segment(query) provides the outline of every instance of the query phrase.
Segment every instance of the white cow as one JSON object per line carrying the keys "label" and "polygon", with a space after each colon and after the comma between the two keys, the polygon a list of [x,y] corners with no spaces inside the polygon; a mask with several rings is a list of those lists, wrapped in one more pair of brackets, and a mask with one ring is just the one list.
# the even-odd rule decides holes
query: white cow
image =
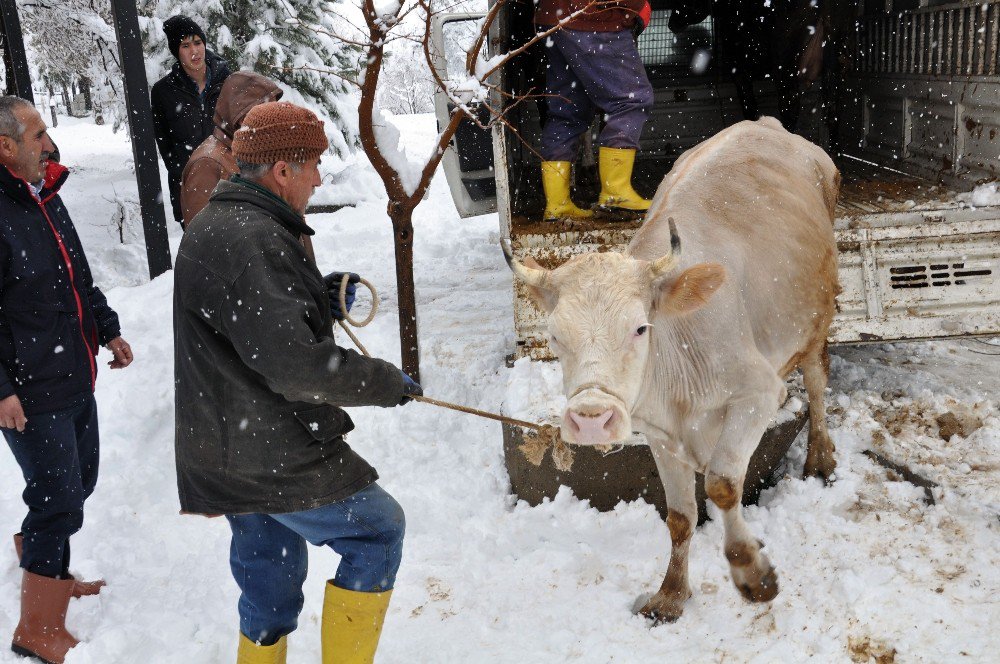
{"label": "white cow", "polygon": [[528,284],[532,298],[547,313],[550,344],[562,364],[567,405],[562,424],[563,439],[575,444],[602,445],[624,440],[634,430],[646,434],[666,492],[672,552],[665,580],[641,612],[657,621],[678,619],[689,596],[688,547],[696,517],[695,471],[704,472],[707,496],[723,511],[726,553],[736,587],[749,602],[771,601],[778,592],[776,573],[742,518],[741,498],[748,461],[786,395],[785,378],[800,366],[810,402],[809,448],[804,474],[828,478],[835,469],[834,448],[825,424],[824,392],[828,376],[827,335],[838,291],[836,247],[832,225],[840,178],[838,170],[823,149],[783,129],[773,117],[757,121],[738,123],[684,153],[661,183],[645,221],[625,253],[593,253],[575,257],[553,270],[542,269],[530,256],[520,263],[504,248],[515,275]]}

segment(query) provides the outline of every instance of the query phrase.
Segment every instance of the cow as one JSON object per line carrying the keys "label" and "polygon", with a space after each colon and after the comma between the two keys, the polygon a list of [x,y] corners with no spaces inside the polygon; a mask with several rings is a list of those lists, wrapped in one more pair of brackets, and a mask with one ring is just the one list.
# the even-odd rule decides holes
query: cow
{"label": "cow", "polygon": [[560,427],[566,443],[599,446],[624,441],[634,430],[645,434],[665,490],[672,550],[663,585],[639,611],[656,622],[677,620],[689,595],[688,548],[696,518],[695,473],[704,473],[707,497],[721,510],[725,533],[724,550],[736,588],[749,602],[769,602],[778,592],[777,574],[741,515],[741,500],[748,461],[786,396],[785,377],[801,367],[808,396],[810,421],[805,475],[830,479],[835,469],[834,448],[825,423],[824,391],[828,378],[827,337],[839,288],[833,222],[841,175],[823,149],[785,130],[775,117],[737,123],[684,153],[659,186],[645,220],[625,251],[577,255],[554,269],[544,269],[529,256],[517,261],[506,244],[503,249],[515,276],[526,284],[531,298],[547,315],[549,342],[560,363],[567,402]]}

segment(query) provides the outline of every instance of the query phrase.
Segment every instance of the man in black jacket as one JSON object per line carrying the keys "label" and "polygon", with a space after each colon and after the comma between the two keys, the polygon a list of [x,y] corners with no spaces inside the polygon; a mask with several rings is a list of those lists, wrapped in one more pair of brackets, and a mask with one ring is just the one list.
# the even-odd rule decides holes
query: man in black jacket
{"label": "man in black jacket", "polygon": [[177,59],[170,72],[152,86],[151,103],[155,135],[161,156],[167,168],[170,199],[175,220],[183,224],[183,217],[180,202],[180,189],[183,170],[191,154],[213,131],[215,107],[223,84],[230,72],[227,63],[216,54],[206,49],[206,36],[200,26],[189,17],[178,15],[168,19],[163,25],[170,51]]}
{"label": "man in black jacket", "polygon": [[239,661],[276,664],[285,662],[286,635],[295,629],[302,604],[307,561],[306,542],[331,548],[343,556],[335,578],[327,582],[322,624],[323,661],[370,662],[376,648],[400,560],[404,527],[403,509],[376,482],[377,472],[345,442],[344,435],[355,428],[344,406],[393,406],[405,404],[421,388],[391,364],[338,347],[333,337],[331,287],[340,287],[320,274],[298,238],[315,232],[303,220],[307,202],[320,181],[318,163],[328,145],[321,121],[310,111],[282,101],[256,105],[246,116],[231,145],[241,174],[218,184],[206,207],[194,219],[182,240],[175,267],[174,305],[177,475],[182,510],[193,513],[226,515],[232,530],[231,569],[241,591]]}
{"label": "man in black jacket", "polygon": [[59,663],[77,641],[64,627],[69,598],[98,593],[103,582],[76,581],[69,572],[70,553],[69,538],[82,527],[84,502],[94,490],[98,469],[98,420],[93,391],[96,378],[98,344],[105,345],[113,352],[112,368],[123,368],[133,361],[130,347],[121,337],[118,318],[94,283],[78,236],[58,193],[67,176],[67,169],[49,159],[53,147],[41,116],[30,103],[17,97],[0,97],[0,428],[25,478],[23,498],[30,510],[14,540],[22,568],[21,617],[11,645],[15,652]]}

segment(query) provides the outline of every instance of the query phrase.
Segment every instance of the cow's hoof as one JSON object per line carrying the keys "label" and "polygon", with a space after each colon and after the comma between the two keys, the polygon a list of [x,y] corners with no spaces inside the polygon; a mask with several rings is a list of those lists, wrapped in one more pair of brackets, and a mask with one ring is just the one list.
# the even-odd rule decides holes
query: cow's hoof
{"label": "cow's hoof", "polygon": [[836,466],[835,460],[830,458],[814,460],[808,458],[803,471],[803,479],[807,479],[811,477],[815,477],[823,480],[824,484],[828,486],[833,483]]}
{"label": "cow's hoof", "polygon": [[811,431],[809,436],[807,456],[803,472],[804,478],[816,477],[822,479],[826,485],[831,485],[836,467],[835,446],[827,433],[815,433]]}
{"label": "cow's hoof", "polygon": [[771,601],[777,596],[779,589],[778,580],[776,572],[765,556],[759,555],[758,565],[743,567],[732,566],[731,570],[735,586],[747,601],[758,603]]}
{"label": "cow's hoof", "polygon": [[648,619],[652,620],[654,626],[666,623],[672,623],[679,619],[683,613],[683,605],[691,594],[689,590],[682,594],[666,594],[661,591],[652,596],[638,612]]}

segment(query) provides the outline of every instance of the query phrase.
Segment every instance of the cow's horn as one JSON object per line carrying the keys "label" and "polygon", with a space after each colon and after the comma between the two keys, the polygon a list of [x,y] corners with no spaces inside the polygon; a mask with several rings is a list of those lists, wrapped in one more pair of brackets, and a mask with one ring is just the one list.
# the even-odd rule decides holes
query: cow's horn
{"label": "cow's horn", "polygon": [[674,266],[681,252],[681,244],[673,218],[671,216],[668,220],[670,233],[671,247],[671,251],[667,254],[656,260],[652,263],[650,268],[653,278],[655,279],[664,275]]}
{"label": "cow's horn", "polygon": [[548,278],[549,270],[528,267],[514,257],[511,249],[507,240],[501,239],[500,243],[507,263],[515,276],[530,286],[540,287],[544,286]]}

